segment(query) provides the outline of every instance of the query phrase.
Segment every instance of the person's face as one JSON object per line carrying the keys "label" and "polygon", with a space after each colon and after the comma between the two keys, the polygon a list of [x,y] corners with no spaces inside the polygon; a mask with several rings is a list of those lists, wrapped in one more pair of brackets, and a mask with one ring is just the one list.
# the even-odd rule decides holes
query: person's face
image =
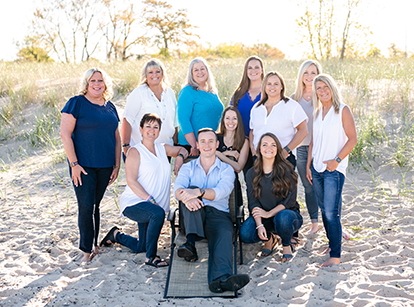
{"label": "person's face", "polygon": [[277,146],[275,141],[272,137],[268,136],[264,136],[266,137],[263,137],[260,147],[260,151],[263,158],[267,158],[267,159],[271,158],[275,158],[277,153]]}
{"label": "person's face", "polygon": [[318,99],[323,103],[332,101],[332,94],[330,89],[325,82],[321,81],[317,81],[315,85],[315,89],[317,94]]}
{"label": "person's face", "polygon": [[265,91],[269,98],[279,97],[281,96],[282,86],[281,82],[278,76],[274,75],[270,77],[267,80],[265,87]]}
{"label": "person's face", "polygon": [[207,81],[208,77],[208,72],[206,67],[202,62],[198,62],[194,64],[192,70],[192,75],[195,82],[200,85],[204,85]]}
{"label": "person's face", "polygon": [[232,110],[228,110],[225,115],[224,120],[224,122],[226,130],[230,131],[234,131],[237,127],[238,123],[238,120],[236,112]]}
{"label": "person's face", "polygon": [[210,131],[206,131],[208,132],[203,132],[199,134],[197,143],[197,147],[200,151],[200,155],[204,157],[210,157],[215,156],[216,150],[218,147],[219,143],[217,139],[216,140],[216,135],[212,132]]}
{"label": "person's face", "polygon": [[157,68],[158,67],[154,67],[150,69],[148,69],[146,74],[147,82],[150,87],[152,86],[156,86],[160,84],[162,80],[163,75],[161,69]]}
{"label": "person's face", "polygon": [[142,129],[140,126],[140,132],[142,136],[142,139],[150,140],[154,141],[158,138],[160,131],[160,127],[157,121],[153,121],[144,123]]}
{"label": "person's face", "polygon": [[311,87],[314,79],[318,74],[316,66],[313,64],[311,64],[305,71],[302,78],[302,81],[305,86],[309,86]]}
{"label": "person's face", "polygon": [[101,73],[99,72],[95,72],[91,77],[88,82],[88,84],[87,93],[91,96],[95,98],[102,98],[102,96],[104,92],[106,87]]}
{"label": "person's face", "polygon": [[261,65],[261,63],[257,60],[253,60],[255,59],[248,61],[247,74],[248,78],[252,81],[259,80],[257,79],[261,80],[261,76],[263,71]]}

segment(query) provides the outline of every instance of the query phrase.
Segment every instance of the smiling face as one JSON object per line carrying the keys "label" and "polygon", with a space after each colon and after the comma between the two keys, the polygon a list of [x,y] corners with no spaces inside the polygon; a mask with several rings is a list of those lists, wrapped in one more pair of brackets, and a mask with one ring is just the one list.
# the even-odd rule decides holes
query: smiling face
{"label": "smiling face", "polygon": [[237,128],[238,124],[238,118],[236,112],[232,110],[228,110],[225,114],[224,118],[224,122],[226,130],[230,131],[234,131]]}
{"label": "smiling face", "polygon": [[210,131],[205,131],[207,132],[201,132],[198,136],[197,147],[200,151],[200,155],[207,158],[210,157],[215,156],[216,151],[217,147],[218,149],[219,143],[216,136],[214,132]]}
{"label": "smiling face", "polygon": [[261,80],[262,78],[263,70],[261,66],[261,63],[257,60],[253,59],[248,62],[247,71],[247,75],[250,80],[250,81]]}
{"label": "smiling face", "polygon": [[318,98],[321,102],[322,103],[327,103],[332,102],[332,93],[330,89],[326,83],[322,81],[317,81],[315,85],[316,93]]}
{"label": "smiling face", "polygon": [[148,86],[152,87],[153,86],[157,86],[161,83],[163,75],[161,69],[157,67],[153,66],[147,70],[146,77]]}
{"label": "smiling face", "polygon": [[106,88],[102,75],[100,72],[95,72],[91,77],[88,82],[87,94],[91,97],[97,99],[101,99]]}
{"label": "smiling face", "polygon": [[160,126],[158,122],[154,120],[153,121],[145,122],[142,127],[139,128],[143,140],[150,140],[154,141],[158,138],[160,131]]}
{"label": "smiling face", "polygon": [[308,67],[305,71],[302,77],[302,81],[305,86],[308,87],[312,87],[312,83],[314,79],[318,74],[317,67],[313,64],[312,64],[308,66]]}
{"label": "smiling face", "polygon": [[208,77],[208,72],[206,67],[202,62],[198,62],[194,64],[192,68],[192,75],[194,80],[198,85],[203,86],[206,84]]}
{"label": "smiling face", "polygon": [[266,159],[273,159],[276,157],[277,151],[277,146],[276,142],[272,137],[268,136],[264,136],[261,141],[260,148],[260,152],[263,158]]}
{"label": "smiling face", "polygon": [[281,94],[281,92],[283,88],[282,84],[278,76],[274,75],[268,78],[265,85],[265,91],[270,100],[270,98],[276,98],[279,100],[280,100]]}

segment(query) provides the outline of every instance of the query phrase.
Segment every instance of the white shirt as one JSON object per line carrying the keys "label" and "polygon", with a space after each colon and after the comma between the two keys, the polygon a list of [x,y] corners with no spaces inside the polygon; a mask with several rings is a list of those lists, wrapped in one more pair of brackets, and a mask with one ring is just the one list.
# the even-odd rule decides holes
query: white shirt
{"label": "white shirt", "polygon": [[[156,201],[164,210],[166,212],[170,212],[170,196],[171,174],[171,168],[166,153],[164,144],[155,143],[156,156],[152,153],[141,143],[134,146],[140,152],[140,162],[137,180],[145,190],[148,193],[153,196]],[[136,195],[128,185],[120,198],[120,216],[123,217],[123,212],[127,207],[135,205],[146,200]]]}
{"label": "white shirt", "polygon": [[139,130],[141,118],[147,113],[156,113],[162,120],[161,130],[159,136],[156,140],[156,143],[165,143],[173,146],[172,136],[173,137],[175,131],[176,99],[174,92],[169,88],[163,91],[161,95],[161,101],[159,101],[147,84],[142,84],[132,91],[130,95],[128,96],[126,106],[123,115],[124,117],[132,127],[131,139],[130,144],[132,145],[141,143],[141,135]]}
{"label": "white shirt", "polygon": [[[296,132],[296,127],[305,120],[308,121],[308,117],[299,104],[295,100],[289,99],[286,103],[283,99],[273,107],[269,115],[267,115],[267,110],[264,104],[257,106],[260,102],[256,103],[251,110],[250,129],[253,129],[253,144],[256,149],[262,135],[268,132],[275,134],[282,146],[285,147],[293,138]],[[291,151],[296,156],[296,148]]]}
{"label": "white shirt", "polygon": [[[312,150],[313,166],[316,171],[320,173],[326,171],[326,164],[322,163],[325,161],[334,159],[344,146],[348,139],[343,128],[342,116],[342,112],[346,104],[340,103],[339,114],[335,114],[333,105],[330,109],[322,121],[322,108],[319,112],[318,117],[314,117],[313,124],[313,148]],[[346,177],[346,171],[348,164],[348,155],[339,163],[336,170],[340,172]]]}

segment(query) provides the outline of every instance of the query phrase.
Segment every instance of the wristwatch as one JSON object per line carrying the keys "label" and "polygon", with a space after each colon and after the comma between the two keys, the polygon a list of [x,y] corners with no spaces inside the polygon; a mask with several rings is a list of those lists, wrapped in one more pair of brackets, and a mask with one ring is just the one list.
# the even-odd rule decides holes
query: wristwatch
{"label": "wristwatch", "polygon": [[198,197],[201,199],[205,194],[205,190],[203,188],[199,188],[199,189],[201,193],[202,194]]}
{"label": "wristwatch", "polygon": [[337,155],[334,159],[339,163],[342,161]]}
{"label": "wristwatch", "polygon": [[76,166],[77,165],[79,165],[78,161],[73,161],[75,162],[70,162],[70,167],[72,167],[72,168]]}

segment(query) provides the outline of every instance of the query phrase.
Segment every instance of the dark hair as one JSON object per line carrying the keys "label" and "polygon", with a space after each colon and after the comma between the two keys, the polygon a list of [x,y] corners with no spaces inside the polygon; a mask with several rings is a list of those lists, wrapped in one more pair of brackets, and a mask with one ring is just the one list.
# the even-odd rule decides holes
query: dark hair
{"label": "dark hair", "polygon": [[283,149],[277,137],[272,133],[265,133],[260,139],[257,148],[257,158],[254,164],[253,193],[255,198],[258,199],[260,198],[261,190],[261,181],[265,175],[263,169],[263,159],[260,148],[264,137],[269,136],[276,142],[277,152],[276,156],[274,160],[272,174],[273,194],[280,197],[286,198],[292,185],[291,177],[297,185],[297,180],[298,176],[294,170],[292,164],[283,157]]}
{"label": "dark hair", "polygon": [[143,128],[145,123],[152,122],[156,121],[159,125],[159,129],[161,130],[161,128],[162,122],[160,118],[157,114],[151,113],[146,113],[142,118],[140,122],[140,127]]}
{"label": "dark hair", "polygon": [[263,61],[260,57],[256,56],[250,56],[245,62],[243,74],[240,82],[233,95],[232,99],[232,103],[237,109],[239,101],[239,100],[245,95],[248,90],[250,86],[250,79],[249,79],[247,74],[249,62],[252,60],[256,60],[259,61],[262,69],[261,79],[263,80],[264,76],[264,66]]}
{"label": "dark hair", "polygon": [[201,133],[208,132],[213,132],[215,136],[215,137],[217,141],[217,135],[215,131],[213,129],[209,128],[200,128],[202,129],[198,130],[197,135],[197,143],[198,141],[199,136]]}
{"label": "dark hair", "polygon": [[283,77],[279,72],[275,71],[270,71],[272,72],[267,73],[262,83],[261,99],[257,106],[258,107],[261,105],[266,104],[264,103],[268,100],[268,96],[266,92],[265,93],[266,84],[268,79],[273,76],[277,76],[279,79],[281,83],[282,87],[281,94],[280,92],[281,100],[285,100],[285,104],[289,99],[289,98],[285,96],[286,88],[285,84],[286,84]]}
{"label": "dark hair", "polygon": [[230,110],[235,112],[237,117],[238,124],[235,130],[234,138],[232,148],[234,148],[232,149],[240,152],[244,144],[245,140],[245,133],[242,120],[241,115],[237,108],[233,106],[228,106],[223,112],[219,126],[219,128],[218,133],[223,135],[224,136],[226,132],[226,127],[224,121],[226,113],[226,112],[231,111]]}

